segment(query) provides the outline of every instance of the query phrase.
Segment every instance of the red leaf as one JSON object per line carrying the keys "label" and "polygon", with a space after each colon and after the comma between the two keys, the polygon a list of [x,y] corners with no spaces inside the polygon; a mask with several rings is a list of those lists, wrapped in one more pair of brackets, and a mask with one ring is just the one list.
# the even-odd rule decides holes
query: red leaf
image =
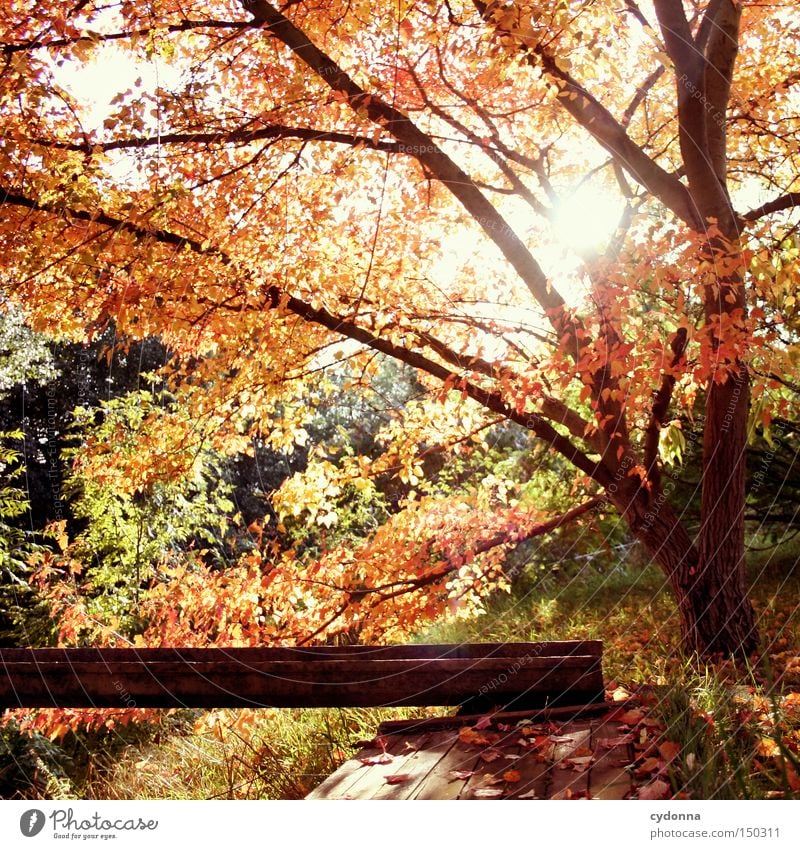
{"label": "red leaf", "polygon": [[668,783],[660,779],[657,779],[646,786],[641,788],[639,792],[639,798],[645,800],[659,800],[671,797],[671,789]]}

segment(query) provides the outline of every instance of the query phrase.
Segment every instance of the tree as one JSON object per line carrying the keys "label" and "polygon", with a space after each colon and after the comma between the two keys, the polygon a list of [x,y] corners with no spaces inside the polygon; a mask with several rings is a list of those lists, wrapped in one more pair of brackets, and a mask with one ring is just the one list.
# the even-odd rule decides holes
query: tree
{"label": "tree", "polygon": [[[793,283],[797,268],[797,48],[790,5],[744,6],[734,0],[505,2],[409,0],[383,6],[333,0],[183,2],[128,0],[112,11],[93,1],[33,4],[19,0],[2,17],[0,184],[5,288],[40,327],[77,338],[95,335],[112,320],[127,335],[157,334],[176,355],[173,378],[198,422],[194,437],[225,443],[225,436],[259,428],[278,449],[304,437],[303,394],[336,358],[351,361],[356,384],[377,352],[414,367],[431,398],[386,437],[383,459],[353,458],[345,473],[362,481],[391,467],[416,486],[420,452],[466,443],[498,419],[519,424],[577,470],[575,493],[587,499],[565,515],[517,531],[496,524],[469,543],[477,554],[595,510],[614,508],[666,573],[679,605],[685,648],[705,653],[751,652],[758,642],[744,571],[745,451],[751,388],[758,392],[765,423],[775,410],[789,419],[787,385],[797,381]],[[662,471],[661,437],[681,413],[703,423],[701,525],[693,539]],[[601,244],[571,229],[572,260],[555,259],[551,234],[570,193],[583,184],[619,203],[619,224]],[[116,60],[120,78],[140,76],[105,108],[79,103],[81,74]],[[418,567],[404,592],[443,584],[451,572]]]}
{"label": "tree", "polygon": [[[8,351],[5,390],[0,397],[0,427],[8,430],[19,428],[23,433],[18,448],[27,460],[25,477],[29,509],[20,519],[21,525],[40,532],[50,522],[66,519],[70,530],[75,530],[63,486],[65,474],[62,454],[68,446],[75,407],[91,408],[101,418],[101,402],[139,389],[144,380],[142,374],[158,369],[167,359],[167,352],[153,339],[130,343],[121,351],[119,335],[110,327],[90,344],[68,343],[46,345],[47,337],[42,334],[33,334],[14,316],[10,316],[3,344]],[[15,358],[26,368],[13,368]],[[107,356],[116,347],[116,356]]]}

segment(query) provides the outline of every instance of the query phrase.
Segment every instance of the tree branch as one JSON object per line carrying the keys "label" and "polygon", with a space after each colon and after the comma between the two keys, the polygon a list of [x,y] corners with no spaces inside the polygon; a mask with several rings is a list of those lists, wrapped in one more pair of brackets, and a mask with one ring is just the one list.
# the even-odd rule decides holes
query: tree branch
{"label": "tree branch", "polygon": [[606,433],[601,429],[596,427],[585,419],[559,399],[546,395],[542,400],[540,409],[543,416],[566,427],[572,435],[585,441],[597,454],[604,456],[610,441]]}
{"label": "tree branch", "polygon": [[[262,306],[267,309],[285,310],[314,324],[346,337],[431,375],[450,387],[471,398],[482,406],[529,430],[602,486],[611,482],[611,475],[601,462],[594,462],[538,414],[521,412],[509,406],[500,393],[479,386],[458,375],[443,365],[412,349],[405,348],[356,324],[352,320],[313,306],[302,300],[285,292],[279,286],[269,286],[263,294]],[[214,256],[225,264],[231,264],[231,257],[219,249],[161,228],[150,229],[99,211],[90,212],[70,209],[60,205],[43,203],[11,191],[0,184],[0,211],[8,204],[61,217],[98,224],[134,235],[144,240],[153,240],[180,249],[188,248],[199,254]]]}
{"label": "tree branch", "polygon": [[249,23],[216,20],[202,21],[187,20],[179,23],[157,28],[146,27],[135,30],[104,34],[89,32],[80,36],[59,38],[45,41],[37,40],[23,43],[11,44],[3,44],[0,48],[0,53],[6,55],[39,49],[58,49],[71,46],[81,42],[101,43],[120,40],[125,40],[134,37],[146,36],[154,32],[180,32],[198,29],[222,29],[245,30],[250,28]]}
{"label": "tree branch", "polygon": [[[604,106],[583,86],[566,71],[561,68],[555,56],[551,55],[541,44],[531,47],[520,43],[520,51],[526,54],[528,64],[535,65],[537,56],[542,67],[558,86],[558,102],[591,136],[613,156],[615,161],[639,183],[671,210],[683,221],[693,227],[698,225],[696,212],[688,191],[679,179],[662,168],[641,149],[627,134],[624,128]],[[500,28],[488,15],[488,6],[478,0],[473,1],[484,19],[499,31],[513,38],[513,34]]]}
{"label": "tree branch", "polygon": [[[458,570],[459,565],[446,563],[438,568],[428,570],[424,575],[369,587],[360,587],[356,588],[326,584],[327,588],[344,594],[344,600],[330,617],[310,635],[299,641],[298,645],[306,644],[326,630],[345,613],[353,600],[362,601],[369,596],[373,597],[370,603],[370,610],[385,602],[413,593],[441,582]],[[515,534],[506,532],[480,541],[468,550],[475,555],[484,553],[503,545],[517,545],[534,538],[553,532],[586,514],[604,501],[603,497],[597,496],[558,516]],[[432,541],[425,544],[430,546]]]}
{"label": "tree branch", "polygon": [[[678,108],[680,150],[693,201],[696,205],[701,230],[708,218],[717,218],[724,231],[734,228],[736,219],[731,208],[720,164],[720,156],[725,159],[724,142],[726,113],[732,61],[721,45],[723,36],[711,34],[709,48],[715,50],[715,58],[707,72],[706,56],[697,48],[681,3],[674,0],[654,0],[654,6],[668,54],[674,63]],[[725,0],[720,9],[732,8],[731,0]],[[724,87],[724,75],[728,75],[728,88]],[[706,89],[707,82],[712,84],[711,95]]]}
{"label": "tree branch", "polygon": [[499,534],[494,537],[482,541],[471,549],[472,553],[478,554],[486,552],[498,546],[511,543],[517,545],[531,539],[551,532],[571,522],[590,511],[605,501],[605,496],[595,496],[582,504],[558,516],[539,524],[533,526],[529,529],[519,534]]}
{"label": "tree branch", "polygon": [[772,213],[800,206],[800,192],[789,192],[747,212],[740,217],[745,221],[752,222]]}
{"label": "tree branch", "polygon": [[655,395],[652,407],[650,420],[646,428],[645,443],[645,464],[648,480],[653,484],[654,490],[659,491],[661,482],[658,456],[660,437],[660,433],[664,423],[676,382],[674,371],[679,365],[683,358],[688,340],[686,328],[680,327],[675,334],[671,343],[672,358],[669,369],[664,374],[659,388]]}
{"label": "tree branch", "polygon": [[484,407],[531,431],[577,467],[603,486],[611,482],[611,475],[602,463],[592,461],[565,437],[560,434],[539,414],[519,412],[508,406],[501,394],[476,385],[452,372],[444,366],[411,349],[405,348],[379,336],[341,316],[333,314],[322,308],[316,308],[293,296],[288,296],[278,287],[273,286],[268,289],[266,306],[270,308],[282,308],[312,323],[317,324],[436,377],[445,385],[460,391]]}
{"label": "tree branch", "polygon": [[715,26],[714,22],[721,5],[727,0],[710,0],[697,31],[694,40],[696,47],[701,53],[705,53],[706,46]]}
{"label": "tree branch", "polygon": [[31,138],[30,143],[48,148],[88,153],[96,151],[106,152],[115,150],[140,149],[153,146],[179,144],[244,144],[262,140],[292,138],[301,140],[330,142],[396,153],[404,153],[403,147],[394,141],[373,139],[369,137],[339,132],[309,129],[276,124],[257,128],[242,127],[234,130],[211,132],[178,132],[146,137],[131,138],[105,142],[65,142],[40,138]]}
{"label": "tree branch", "polygon": [[740,5],[729,0],[710,4],[702,23],[713,13],[705,52],[706,62],[704,81],[704,91],[707,99],[706,110],[706,133],[710,162],[721,184],[725,185],[727,160],[726,125],[728,104],[730,98],[732,78],[738,47],[739,24],[741,15]]}
{"label": "tree branch", "polygon": [[366,92],[335,62],[308,39],[303,32],[265,0],[243,0],[243,5],[254,17],[253,23],[264,27],[330,88],[344,97],[354,111],[380,126],[393,136],[408,153],[415,157],[424,169],[443,184],[460,202],[476,223],[499,249],[518,274],[560,335],[567,333],[574,339],[578,327],[569,314],[563,297],[550,285],[540,265],[505,220],[483,194],[466,172],[441,150],[430,135],[420,130],[407,116],[376,95]]}
{"label": "tree branch", "polygon": [[213,247],[204,248],[201,241],[160,228],[150,229],[109,215],[101,211],[78,210],[52,203],[43,203],[15,192],[0,184],[0,209],[7,204],[51,214],[69,219],[103,225],[113,230],[121,230],[145,239],[150,239],[179,248],[189,247],[192,251],[203,254],[219,256],[226,263],[231,260],[219,250]]}

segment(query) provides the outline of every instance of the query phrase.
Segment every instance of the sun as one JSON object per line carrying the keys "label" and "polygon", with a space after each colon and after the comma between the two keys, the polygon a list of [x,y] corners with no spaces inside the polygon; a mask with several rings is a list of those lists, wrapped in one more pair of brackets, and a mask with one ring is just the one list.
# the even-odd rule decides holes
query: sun
{"label": "sun", "polygon": [[602,253],[619,224],[624,207],[623,199],[603,187],[589,184],[585,184],[570,193],[565,193],[556,206],[553,227],[556,238],[563,246],[579,253],[592,252]]}

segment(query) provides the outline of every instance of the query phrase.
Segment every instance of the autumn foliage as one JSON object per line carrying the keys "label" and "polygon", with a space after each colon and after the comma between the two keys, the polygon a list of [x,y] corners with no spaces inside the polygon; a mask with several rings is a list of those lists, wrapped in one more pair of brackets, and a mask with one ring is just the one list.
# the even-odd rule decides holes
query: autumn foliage
{"label": "autumn foliage", "polygon": [[[382,524],[357,538],[336,538],[311,550],[278,542],[254,524],[235,564],[211,564],[200,549],[144,564],[135,641],[151,645],[257,645],[347,639],[400,640],[424,617],[473,611],[487,591],[507,586],[505,555],[524,539],[616,512],[663,570],[679,604],[684,647],[706,653],[748,653],[758,645],[744,568],[745,449],[749,437],[792,413],[797,383],[797,70],[792,5],[720,2],[401,2],[397,4],[303,0],[276,6],[261,0],[41,3],[13,0],[0,11],[0,116],[0,229],[4,298],[22,306],[32,326],[61,338],[91,340],[113,324],[121,341],[157,335],[174,354],[162,374],[171,402],[141,401],[139,417],[84,439],[72,472],[123,499],[129,517],[142,496],[196,479],[205,453],[247,451],[253,434],[278,451],[306,444],[313,410],[342,389],[329,373],[346,374],[348,391],[365,391],[387,357],[415,370],[425,395],[394,413],[369,456],[321,447],[271,498],[276,518],[335,531],[346,491],[369,500],[378,480],[398,479],[403,491]],[[550,451],[573,503],[551,514],[515,474],[482,477],[455,494],[431,487],[425,458],[480,453],[497,422],[512,423]],[[58,549],[36,560],[38,588],[59,618],[63,643],[119,641],[119,622],[86,611],[93,590],[76,540],[61,537]],[[685,447],[684,422],[703,425],[701,528],[688,531],[671,474]],[[568,201],[576,193],[601,217],[616,219],[603,231],[590,233]],[[107,66],[120,85],[101,84],[92,103],[87,88]]]}

